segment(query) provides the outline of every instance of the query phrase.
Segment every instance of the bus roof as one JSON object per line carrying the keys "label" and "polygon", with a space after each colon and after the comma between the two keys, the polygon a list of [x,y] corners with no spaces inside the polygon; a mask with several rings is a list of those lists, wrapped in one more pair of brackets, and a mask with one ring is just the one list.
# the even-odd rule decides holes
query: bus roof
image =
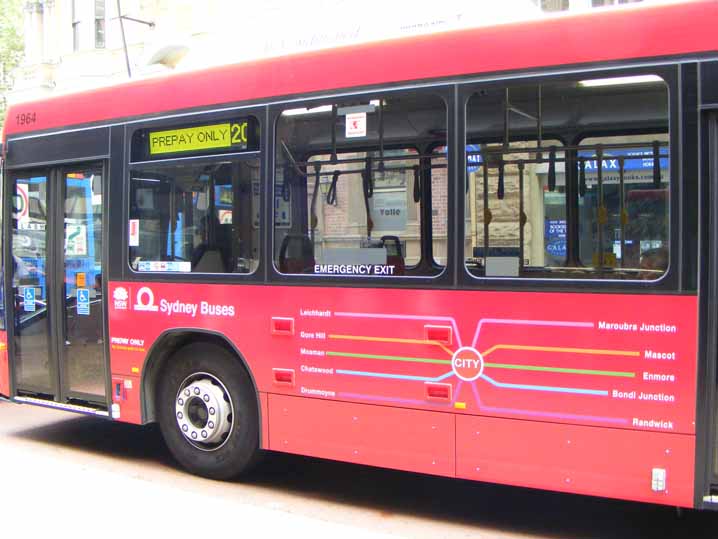
{"label": "bus roof", "polygon": [[63,95],[9,107],[4,138],[23,133],[56,129],[180,110],[324,91],[432,79],[609,61],[656,58],[718,51],[718,40],[715,33],[718,26],[718,0],[699,0],[680,4],[663,4],[626,9],[608,10],[428,35],[329,49],[135,81],[79,93]]}

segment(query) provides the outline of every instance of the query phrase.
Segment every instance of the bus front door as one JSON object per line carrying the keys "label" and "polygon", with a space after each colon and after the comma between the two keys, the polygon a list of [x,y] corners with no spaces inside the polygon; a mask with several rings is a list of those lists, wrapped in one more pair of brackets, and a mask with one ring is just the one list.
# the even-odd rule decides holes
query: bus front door
{"label": "bus front door", "polygon": [[9,301],[12,339],[10,348],[15,396],[38,398],[60,403],[87,404],[102,407],[107,406],[103,288],[102,283],[103,179],[102,166],[98,165],[16,172],[11,175],[13,204],[11,246],[10,291],[13,299]]}

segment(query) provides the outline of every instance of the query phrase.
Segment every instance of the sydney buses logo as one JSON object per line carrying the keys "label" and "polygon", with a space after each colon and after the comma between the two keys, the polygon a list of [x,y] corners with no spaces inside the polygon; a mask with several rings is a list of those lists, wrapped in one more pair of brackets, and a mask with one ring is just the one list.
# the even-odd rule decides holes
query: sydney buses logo
{"label": "sydney buses logo", "polygon": [[128,304],[129,294],[126,288],[122,287],[116,287],[113,293],[114,307],[117,310],[128,310]]}
{"label": "sydney buses logo", "polygon": [[136,302],[133,308],[137,311],[147,311],[156,312],[159,310],[158,306],[154,302],[155,300],[153,291],[148,287],[143,287],[138,290],[136,297]]}

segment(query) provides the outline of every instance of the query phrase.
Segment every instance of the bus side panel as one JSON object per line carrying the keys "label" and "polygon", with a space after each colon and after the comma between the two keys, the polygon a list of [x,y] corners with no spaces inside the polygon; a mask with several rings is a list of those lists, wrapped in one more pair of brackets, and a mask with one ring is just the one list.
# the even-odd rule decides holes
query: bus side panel
{"label": "bus side panel", "polygon": [[8,397],[10,396],[10,378],[7,343],[7,333],[4,331],[0,331],[0,395]]}
{"label": "bus side panel", "polygon": [[455,423],[452,414],[311,399],[269,394],[270,410],[269,426],[270,432],[270,449],[280,451],[336,460],[431,474],[450,476],[455,475]]}
{"label": "bus side panel", "polygon": [[[689,450],[695,437],[697,317],[696,296],[429,290],[114,282],[109,284],[109,331],[113,379],[140,378],[155,340],[170,329],[209,331],[225,336],[245,359],[259,392],[268,394],[268,414],[262,413],[262,427],[273,449],[390,467],[451,475],[453,464],[426,464],[428,456],[445,458],[445,449],[430,434],[411,462],[413,429],[436,426],[446,437],[445,444],[455,443],[453,430],[434,418],[450,419],[462,425],[459,450],[466,451],[459,468],[485,456],[464,430],[475,421],[505,420],[496,427],[501,435],[491,441],[504,453],[510,440],[531,447],[519,426],[550,445],[537,453],[526,450],[528,466],[544,466],[543,455],[561,439],[575,440],[585,457],[570,462],[569,471],[581,487],[563,482],[560,490],[690,505],[683,488],[691,482],[693,456]],[[632,446],[637,451],[615,464],[615,476],[607,464],[594,465],[594,446],[602,447],[604,438],[619,447]],[[140,422],[140,390],[127,392],[127,400],[119,401],[121,421]],[[636,456],[642,450],[649,460],[659,446],[673,451],[677,461],[645,463]],[[491,480],[514,484],[527,484],[508,467]],[[609,479],[623,473],[635,478],[636,482],[607,491]],[[666,487],[654,495],[654,467],[669,474]],[[554,481],[543,479],[530,483],[559,490]],[[609,478],[584,488],[594,473]],[[623,457],[609,448],[607,454]],[[352,425],[356,415],[361,426]]]}
{"label": "bus side panel", "polygon": [[[457,477],[469,479],[663,504],[690,507],[693,503],[695,437],[690,435],[669,434],[535,422],[483,417],[458,416],[457,421]],[[665,489],[653,488],[653,474],[665,474]]]}

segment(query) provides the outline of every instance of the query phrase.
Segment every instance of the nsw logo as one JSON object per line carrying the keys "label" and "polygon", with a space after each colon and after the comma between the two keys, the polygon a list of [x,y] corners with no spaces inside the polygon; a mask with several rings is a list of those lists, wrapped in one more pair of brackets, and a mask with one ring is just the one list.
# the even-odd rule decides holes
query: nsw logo
{"label": "nsw logo", "polygon": [[156,312],[159,310],[158,306],[154,304],[154,294],[152,290],[148,287],[143,287],[138,290],[136,297],[136,302],[133,308],[137,311],[145,311]]}
{"label": "nsw logo", "polygon": [[114,307],[117,310],[128,310],[128,304],[129,294],[127,289],[121,286],[114,289],[113,293]]}

